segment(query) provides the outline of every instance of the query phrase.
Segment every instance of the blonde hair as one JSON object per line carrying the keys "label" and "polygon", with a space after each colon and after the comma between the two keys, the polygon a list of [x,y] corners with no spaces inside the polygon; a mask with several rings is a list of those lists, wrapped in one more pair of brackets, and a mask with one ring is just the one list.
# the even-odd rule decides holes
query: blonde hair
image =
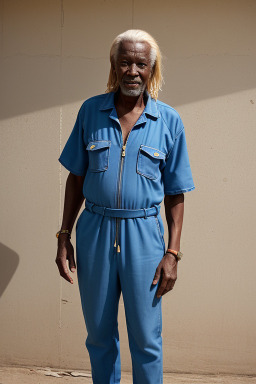
{"label": "blonde hair", "polygon": [[116,37],[112,43],[110,50],[110,61],[111,65],[107,87],[106,93],[111,92],[116,92],[118,90],[119,84],[117,80],[116,72],[114,70],[113,63],[115,63],[118,53],[119,48],[122,41],[142,42],[146,42],[150,45],[151,49],[150,55],[151,63],[151,67],[153,70],[152,74],[148,81],[146,88],[149,93],[156,101],[158,97],[158,93],[161,88],[163,82],[162,69],[162,57],[160,49],[155,39],[148,33],[142,30],[136,29],[132,29],[124,32],[120,34]]}

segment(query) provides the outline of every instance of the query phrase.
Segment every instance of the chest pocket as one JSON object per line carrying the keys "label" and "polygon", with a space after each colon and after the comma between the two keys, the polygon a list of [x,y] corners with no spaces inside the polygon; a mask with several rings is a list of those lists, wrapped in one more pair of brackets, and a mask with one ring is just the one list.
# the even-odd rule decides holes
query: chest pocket
{"label": "chest pocket", "polygon": [[95,141],[90,141],[86,148],[87,151],[88,149],[89,163],[88,170],[92,171],[93,172],[99,172],[104,171],[108,169],[111,141],[103,140],[93,140]]}
{"label": "chest pocket", "polygon": [[139,149],[137,161],[137,167],[136,172],[145,177],[153,180],[158,178],[159,177],[161,173],[160,169],[161,161],[165,159],[165,154],[159,150],[155,148],[150,147],[143,145],[141,145]]}

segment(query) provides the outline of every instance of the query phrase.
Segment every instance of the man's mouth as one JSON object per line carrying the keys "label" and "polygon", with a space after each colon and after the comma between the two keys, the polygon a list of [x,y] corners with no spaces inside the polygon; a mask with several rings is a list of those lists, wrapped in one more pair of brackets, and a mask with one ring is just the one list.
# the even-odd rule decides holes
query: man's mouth
{"label": "man's mouth", "polygon": [[124,81],[125,84],[129,86],[133,86],[140,85],[140,82],[134,81]]}

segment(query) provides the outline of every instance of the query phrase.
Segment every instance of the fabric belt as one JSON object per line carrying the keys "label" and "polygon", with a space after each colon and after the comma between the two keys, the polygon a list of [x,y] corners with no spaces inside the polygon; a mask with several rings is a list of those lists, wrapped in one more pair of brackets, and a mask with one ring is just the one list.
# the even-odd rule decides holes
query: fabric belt
{"label": "fabric belt", "polygon": [[149,216],[158,215],[160,211],[161,206],[156,204],[152,207],[148,208],[136,209],[135,210],[131,209],[117,209],[100,206],[97,205],[91,202],[89,202],[86,198],[85,205],[85,209],[89,210],[90,212],[97,213],[107,216],[113,217],[128,218],[145,217],[145,218]]}

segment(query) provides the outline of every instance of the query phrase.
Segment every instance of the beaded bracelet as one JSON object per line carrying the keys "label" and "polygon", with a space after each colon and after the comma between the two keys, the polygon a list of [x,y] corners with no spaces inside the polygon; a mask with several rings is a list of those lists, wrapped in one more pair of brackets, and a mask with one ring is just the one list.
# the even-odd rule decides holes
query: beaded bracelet
{"label": "beaded bracelet", "polygon": [[56,237],[58,238],[60,234],[64,234],[68,233],[69,234],[69,238],[71,238],[71,232],[70,234],[69,230],[60,230],[56,233]]}

